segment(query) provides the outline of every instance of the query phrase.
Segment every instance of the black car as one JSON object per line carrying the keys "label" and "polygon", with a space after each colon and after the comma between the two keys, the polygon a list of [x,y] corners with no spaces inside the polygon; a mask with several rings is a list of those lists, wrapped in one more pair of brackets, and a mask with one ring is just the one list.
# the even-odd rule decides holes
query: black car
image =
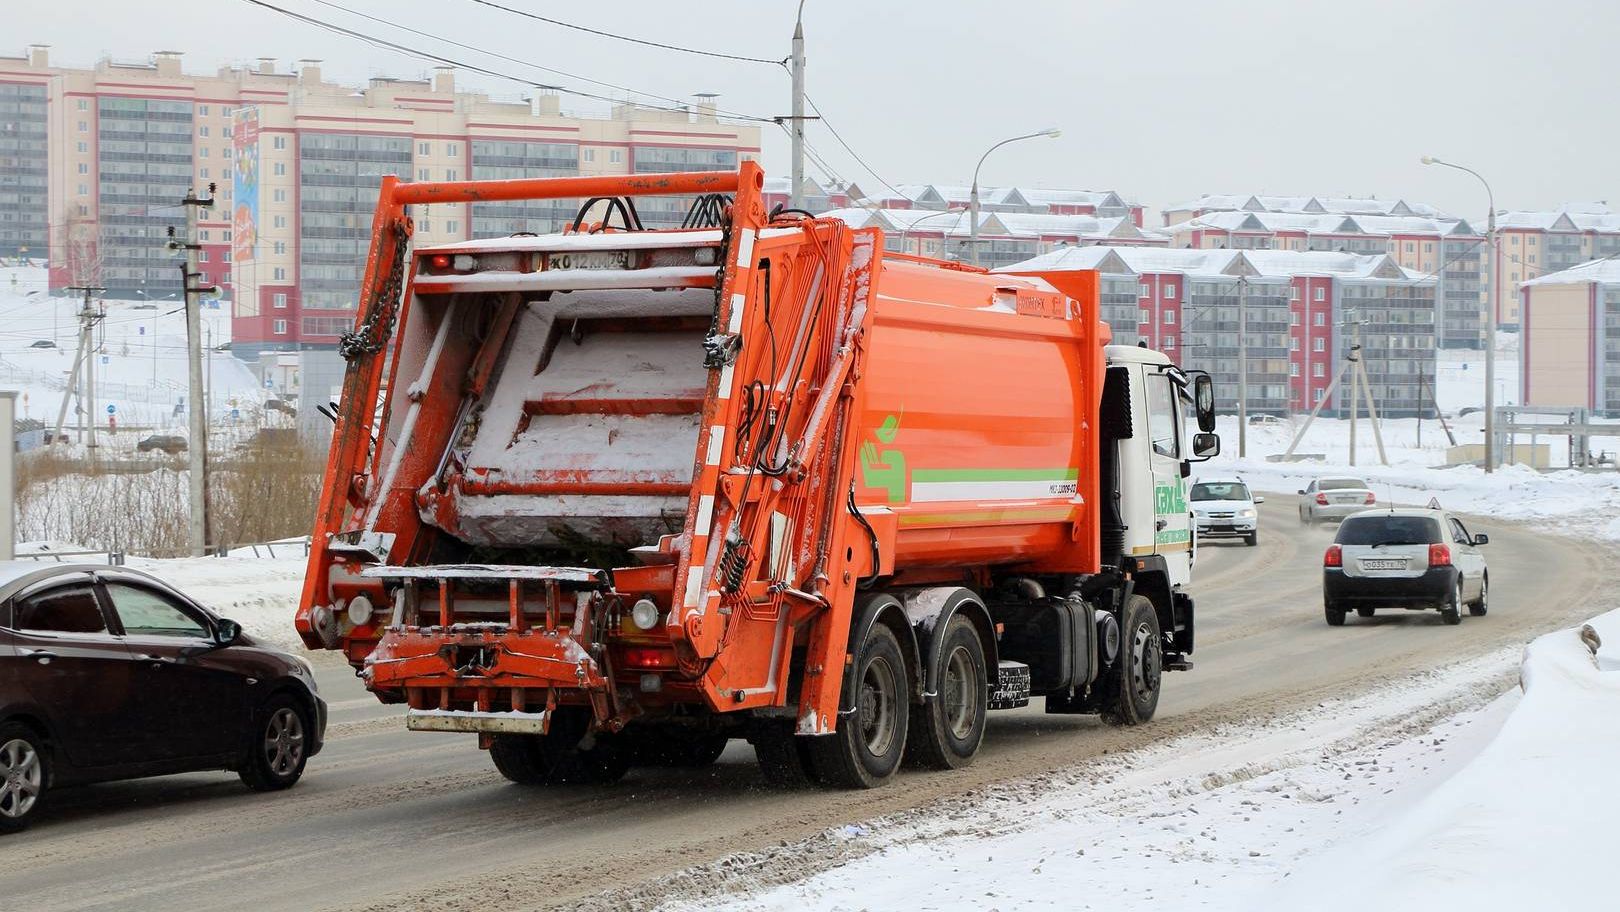
{"label": "black car", "polygon": [[16,561],[0,563],[0,833],[22,829],[36,816],[51,790],[72,784],[209,770],[234,770],[249,788],[267,792],[291,787],[300,778],[308,758],[321,749],[326,719],[326,705],[318,695],[311,666],[302,658],[256,643],[233,621],[220,618],[151,575],[124,568]]}
{"label": "black car", "polygon": [[171,455],[177,455],[184,452],[189,448],[186,438],[178,435],[151,435],[137,442],[137,452],[159,451]]}

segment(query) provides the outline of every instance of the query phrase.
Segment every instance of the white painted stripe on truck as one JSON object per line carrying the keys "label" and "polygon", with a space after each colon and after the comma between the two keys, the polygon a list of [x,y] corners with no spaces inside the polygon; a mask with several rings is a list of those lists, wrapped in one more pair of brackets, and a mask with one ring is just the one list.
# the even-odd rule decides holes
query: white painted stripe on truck
{"label": "white painted stripe on truck", "polygon": [[691,609],[699,607],[699,596],[702,586],[702,568],[694,565],[689,571],[683,603],[683,607]]}
{"label": "white painted stripe on truck", "polygon": [[713,425],[710,430],[705,461],[706,465],[718,466],[722,457],[725,435],[725,425]]}
{"label": "white painted stripe on truck", "polygon": [[733,365],[727,364],[722,369],[717,390],[717,398],[720,400],[728,400],[731,393],[734,372]]}
{"label": "white painted stripe on truck", "polygon": [[739,332],[742,326],[746,300],[745,294],[737,293],[732,296],[728,327],[728,332],[733,333]]}
{"label": "white painted stripe on truck", "polygon": [[711,527],[714,509],[714,496],[706,494],[700,496],[697,513],[695,534],[701,536],[708,536]]}
{"label": "white painted stripe on truck", "polygon": [[1012,500],[1030,500],[1060,498],[1079,500],[1074,479],[1053,478],[1048,480],[920,482],[911,483],[911,503]]}
{"label": "white painted stripe on truck", "polygon": [[753,231],[744,231],[739,239],[738,245],[737,266],[744,269],[752,267],[752,257],[755,240],[755,235]]}

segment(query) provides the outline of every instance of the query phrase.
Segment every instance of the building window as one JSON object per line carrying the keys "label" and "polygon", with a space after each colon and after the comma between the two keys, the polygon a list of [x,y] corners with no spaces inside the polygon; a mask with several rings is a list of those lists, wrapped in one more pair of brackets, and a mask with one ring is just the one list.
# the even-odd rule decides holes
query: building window
{"label": "building window", "polygon": [[446,223],[446,232],[452,235],[459,235],[459,221],[455,220],[448,220]]}
{"label": "building window", "polygon": [[287,295],[284,293],[275,293],[272,297],[273,308],[284,309],[287,305]]}
{"label": "building window", "polygon": [[87,175],[89,172],[89,167],[87,163],[78,163],[78,173],[82,175]]}
{"label": "building window", "polygon": [[273,216],[273,227],[279,229],[284,229],[287,225],[285,216],[279,215]]}
{"label": "building window", "polygon": [[198,156],[201,158],[208,158],[210,155],[210,149],[205,146],[203,147],[199,147],[198,152]]}
{"label": "building window", "polygon": [[430,180],[430,170],[426,168],[418,169],[418,180],[426,182]]}
{"label": "building window", "polygon": [[286,190],[278,188],[273,190],[273,202],[286,202]]}
{"label": "building window", "polygon": [[276,150],[286,150],[286,136],[277,135],[272,138],[272,148]]}
{"label": "building window", "polygon": [[222,240],[229,243],[232,239],[232,231],[228,229],[222,232]]}
{"label": "building window", "polygon": [[610,163],[618,163],[622,162],[623,158],[622,150],[614,149],[610,151],[610,157],[609,159]]}
{"label": "building window", "polygon": [[1317,338],[1313,340],[1313,351],[1319,353],[1325,351],[1325,340],[1321,338]]}
{"label": "building window", "polygon": [[199,172],[200,177],[204,179],[209,178],[210,174],[209,168],[205,167],[202,167]]}
{"label": "building window", "polygon": [[209,128],[205,125],[198,127],[198,136],[205,137],[209,136]]}
{"label": "building window", "polygon": [[282,162],[276,162],[273,166],[273,173],[277,176],[285,176],[286,172],[286,164]]}
{"label": "building window", "polygon": [[425,218],[420,221],[420,230],[424,233],[432,233],[431,222]]}
{"label": "building window", "polygon": [[1325,301],[1325,289],[1321,287],[1316,287],[1314,294],[1314,300],[1317,302],[1321,302]]}
{"label": "building window", "polygon": [[427,156],[431,155],[431,143],[425,142],[419,143],[418,152],[420,156]]}
{"label": "building window", "polygon": [[1290,326],[1298,326],[1300,323],[1299,314],[1290,312]]}
{"label": "building window", "polygon": [[209,250],[203,249],[198,251],[197,258],[198,258],[198,262],[203,263],[209,262]]}
{"label": "building window", "polygon": [[1290,290],[1290,300],[1296,302],[1300,300],[1299,288],[1291,285]]}
{"label": "building window", "polygon": [[1515,234],[1510,236],[1511,238],[1510,242],[1512,246],[1519,246],[1519,236]]}
{"label": "building window", "polygon": [[1320,327],[1325,325],[1325,314],[1318,312],[1314,316],[1314,325]]}
{"label": "building window", "polygon": [[1405,242],[1404,248],[1406,253],[1411,253],[1415,252],[1415,246],[1413,242]]}
{"label": "building window", "polygon": [[586,162],[595,162],[595,148],[586,148],[582,150],[582,160]]}
{"label": "building window", "polygon": [[1139,324],[1145,325],[1151,323],[1151,311],[1144,309],[1140,311]]}
{"label": "building window", "polygon": [[286,243],[281,241],[277,241],[273,243],[273,252],[277,255],[285,255],[287,251]]}
{"label": "building window", "polygon": [[1164,285],[1164,297],[1167,299],[1175,299],[1177,294],[1177,288],[1174,283]]}
{"label": "building window", "polygon": [[81,183],[77,185],[77,194],[83,196],[88,194],[88,185]]}
{"label": "building window", "polygon": [[[230,180],[232,176],[232,170],[228,167],[221,169],[221,177],[226,180]],[[227,200],[230,199],[231,193],[231,189],[228,185],[224,190]]]}
{"label": "building window", "polygon": [[227,117],[232,116],[233,112],[233,108],[228,106],[222,107],[220,112],[222,116]]}
{"label": "building window", "polygon": [[1166,325],[1173,325],[1175,322],[1175,310],[1166,310],[1163,314],[1163,323]]}
{"label": "building window", "polygon": [[233,138],[233,128],[228,125],[223,127],[222,126],[221,135],[225,138]]}
{"label": "building window", "polygon": [[1151,286],[1147,283],[1141,283],[1139,287],[1139,296],[1143,298],[1151,298]]}
{"label": "building window", "polygon": [[77,131],[83,133],[88,131],[88,122],[84,120],[79,120],[77,123]]}
{"label": "building window", "polygon": [[1175,348],[1175,336],[1166,336],[1163,341],[1163,346],[1166,350]]}
{"label": "building window", "polygon": [[1314,378],[1323,378],[1325,375],[1325,369],[1322,363],[1318,362],[1313,365],[1312,373]]}
{"label": "building window", "polygon": [[1298,377],[1300,372],[1299,369],[1299,364],[1291,362],[1289,365],[1289,377]]}
{"label": "building window", "polygon": [[89,107],[88,104],[88,99],[84,98],[79,98],[77,101],[77,109],[81,111],[87,111]]}
{"label": "building window", "polygon": [[229,159],[233,157],[233,149],[230,147],[226,147],[221,150],[221,157],[224,158]]}
{"label": "building window", "polygon": [[1314,393],[1314,398],[1316,402],[1320,403],[1324,398],[1325,390],[1321,389],[1317,389]]}
{"label": "building window", "polygon": [[286,270],[282,267],[275,267],[273,271],[273,279],[276,281],[286,281]]}
{"label": "building window", "polygon": [[81,141],[76,143],[77,151],[80,153],[88,153],[88,143]]}
{"label": "building window", "polygon": [[1424,253],[1433,253],[1433,243],[1426,242],[1423,246]]}
{"label": "building window", "polygon": [[272,328],[273,334],[286,334],[288,322],[284,319],[273,320]]}
{"label": "building window", "polygon": [[458,158],[460,155],[458,143],[446,143],[446,156],[453,158]]}
{"label": "building window", "polygon": [[199,105],[198,110],[198,114],[206,117],[209,113],[209,105]]}
{"label": "building window", "polygon": [[1297,351],[1299,348],[1299,338],[1290,337],[1288,346],[1290,351]]}
{"label": "building window", "polygon": [[222,252],[222,261],[228,263],[232,261],[232,251],[228,248]]}
{"label": "building window", "polygon": [[450,181],[455,181],[459,180],[459,169],[446,169],[445,176],[445,180]]}

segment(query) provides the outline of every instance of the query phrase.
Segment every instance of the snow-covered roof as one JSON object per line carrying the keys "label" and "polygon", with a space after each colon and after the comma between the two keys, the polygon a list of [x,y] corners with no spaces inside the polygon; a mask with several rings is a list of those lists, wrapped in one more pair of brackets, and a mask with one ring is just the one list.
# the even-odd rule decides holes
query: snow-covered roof
{"label": "snow-covered roof", "polygon": [[1241,277],[1285,279],[1297,276],[1330,276],[1346,279],[1399,281],[1417,284],[1435,284],[1435,277],[1401,267],[1387,254],[1365,255],[1336,252],[1098,246],[1061,248],[997,271],[1013,272],[1060,271],[1094,269],[1106,274],[1176,273],[1192,278],[1232,278]]}
{"label": "snow-covered roof", "polygon": [[1169,206],[1165,211],[1242,211],[1284,213],[1355,214],[1400,216],[1411,215],[1433,218],[1444,216],[1439,209],[1428,204],[1401,200],[1385,200],[1369,197],[1248,195],[1238,194],[1205,194],[1196,199]]}
{"label": "snow-covered roof", "polygon": [[1414,216],[1358,215],[1334,213],[1257,212],[1251,211],[1229,210],[1212,212],[1170,226],[1165,230],[1181,233],[1201,229],[1235,232],[1329,234],[1390,236],[1395,235],[1426,235],[1447,236],[1476,234],[1467,222],[1457,219]]}
{"label": "snow-covered roof", "polygon": [[[1124,217],[1100,218],[1088,215],[1055,215],[1039,213],[981,211],[979,215],[979,234],[983,237],[1018,237],[1022,238],[1067,237],[1123,240],[1128,239],[1167,241],[1167,236],[1159,230],[1139,228]],[[965,238],[971,234],[967,211],[964,207],[945,210],[913,209],[875,209],[848,208],[833,210],[823,215],[840,219],[856,227],[878,226],[891,233],[903,232]]]}
{"label": "snow-covered roof", "polygon": [[1497,215],[1498,228],[1508,230],[1522,229],[1564,232],[1620,233],[1620,214],[1609,211],[1605,203],[1579,203],[1568,205],[1556,210],[1541,211],[1531,210],[1515,210],[1502,212]]}
{"label": "snow-covered roof", "polygon": [[1602,258],[1584,263],[1558,272],[1552,273],[1522,282],[1522,286],[1575,284],[1594,283],[1607,285],[1612,284],[1620,284],[1620,260],[1609,258]]}
{"label": "snow-covered roof", "polygon": [[[1102,190],[1027,187],[1023,186],[996,187],[980,186],[980,206],[1022,206],[1027,207],[1074,206],[1091,206],[1099,209],[1114,208],[1129,208],[1134,205],[1116,191]],[[914,204],[967,205],[971,196],[971,186],[942,184],[899,184],[892,187],[882,186],[864,198],[878,205],[886,201],[904,200]],[[894,191],[902,195],[896,198]]]}

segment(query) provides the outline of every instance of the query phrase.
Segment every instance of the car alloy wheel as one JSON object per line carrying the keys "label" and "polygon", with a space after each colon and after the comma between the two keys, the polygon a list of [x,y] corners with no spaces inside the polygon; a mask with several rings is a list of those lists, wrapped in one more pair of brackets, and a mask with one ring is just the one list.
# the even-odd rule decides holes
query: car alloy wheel
{"label": "car alloy wheel", "polygon": [[36,748],[26,740],[17,738],[0,745],[0,815],[13,819],[20,819],[26,816],[37,803],[43,787],[43,766]]}
{"label": "car alloy wheel", "polygon": [[269,770],[278,776],[288,776],[298,769],[305,749],[304,726],[297,712],[289,707],[280,707],[272,714],[266,727],[263,748]]}

